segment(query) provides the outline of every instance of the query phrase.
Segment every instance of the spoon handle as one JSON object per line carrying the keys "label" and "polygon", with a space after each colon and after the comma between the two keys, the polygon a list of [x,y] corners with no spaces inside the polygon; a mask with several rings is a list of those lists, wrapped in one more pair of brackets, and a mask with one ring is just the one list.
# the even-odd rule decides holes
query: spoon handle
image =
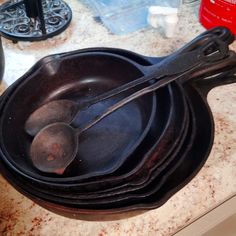
{"label": "spoon handle", "polygon": [[125,105],[130,102],[144,95],[154,91],[176,80],[186,76],[190,74],[190,73],[194,71],[201,66],[201,63],[197,64],[199,65],[196,65],[187,71],[178,75],[170,76],[158,81],[157,82],[142,89],[126,97],[110,107],[104,112],[93,119],[87,124],[83,127],[81,128],[77,128],[76,131],[77,133],[81,133],[85,131],[93,126],[106,117],[112,113]]}

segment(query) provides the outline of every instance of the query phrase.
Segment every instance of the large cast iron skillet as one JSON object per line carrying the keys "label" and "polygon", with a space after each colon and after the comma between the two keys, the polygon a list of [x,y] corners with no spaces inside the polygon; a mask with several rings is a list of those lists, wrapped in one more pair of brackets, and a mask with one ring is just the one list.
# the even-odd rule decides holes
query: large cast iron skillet
{"label": "large cast iron skillet", "polygon": [[[88,201],[91,197],[89,193],[85,194],[83,198],[86,200],[84,201],[79,200],[77,199],[81,199],[81,195],[76,194],[75,189],[69,188],[69,191],[71,191],[71,194],[67,195],[61,193],[56,192],[52,195],[57,195],[61,197],[59,198],[66,196],[71,197],[67,200],[62,200],[62,203],[67,203],[73,201],[73,204],[77,203],[81,204],[85,204],[88,208],[89,205],[91,207],[98,204],[100,208],[103,202],[106,206],[110,200],[110,204],[114,204],[114,202],[120,202],[126,200],[130,201],[130,198],[139,198],[145,196],[146,198],[147,194],[148,196],[147,191],[143,191],[144,187],[149,187],[149,185],[148,184],[152,182],[154,178],[158,178],[157,177],[160,173],[163,174],[161,171],[162,170],[167,167],[168,167],[168,165],[164,164],[161,169],[160,167],[153,173],[151,172],[152,174],[150,179],[144,183],[144,185],[128,188],[124,185],[118,186],[119,191],[117,191],[117,188],[111,188],[110,194],[101,194],[100,192],[96,192],[93,196],[92,199],[100,198],[104,198],[102,199],[97,201],[97,200]],[[186,155],[187,151],[191,146],[192,142],[188,143],[188,139],[192,139],[191,138],[194,134],[193,130],[194,131],[195,129],[193,124],[191,128],[192,129],[190,133],[184,146],[180,152],[179,154],[178,151],[179,150],[175,150],[174,154],[172,154],[172,158],[168,158],[168,163],[172,161],[173,158],[174,160],[171,166],[173,166],[170,171],[170,172],[174,170],[176,168],[178,160],[180,160]],[[124,177],[124,181],[128,183],[127,185],[133,185],[133,183],[129,178],[128,182]],[[139,180],[142,179],[142,176],[135,176],[135,179]],[[135,193],[140,191],[144,193],[144,195],[137,194],[137,196]],[[118,196],[114,198],[115,195],[120,195],[122,192],[123,194],[122,196]],[[155,184],[155,189],[160,185]],[[150,166],[147,168],[151,169],[154,167]],[[126,193],[128,192],[132,192],[132,195]],[[181,94],[180,93],[177,97],[180,96],[181,98]],[[178,145],[182,148],[181,144]],[[152,189],[152,191],[148,191],[149,193],[153,191]],[[72,200],[73,198],[78,200]],[[182,137],[184,142],[184,137]],[[194,123],[194,120],[191,122]],[[141,173],[145,173],[145,171]],[[111,196],[111,198],[107,197]],[[180,92],[184,93],[183,91]],[[49,184],[48,189],[50,186]],[[47,194],[47,189],[46,192]]]}
{"label": "large cast iron skillet", "polygon": [[[199,81],[199,83],[185,86],[185,93],[188,98],[189,105],[192,107],[193,111],[191,112],[192,116],[195,121],[195,128],[196,132],[192,147],[188,154],[183,159],[174,172],[170,174],[166,174],[164,183],[158,191],[143,199],[133,203],[128,202],[122,206],[118,206],[112,205],[112,208],[96,210],[90,209],[92,210],[80,208],[78,205],[73,207],[73,203],[60,205],[37,197],[37,192],[33,193],[29,189],[25,189],[21,181],[9,171],[5,168],[2,169],[3,173],[12,184],[21,192],[42,206],[52,211],[65,216],[73,218],[96,220],[112,220],[117,218],[130,216],[132,214],[123,214],[123,213],[132,211],[134,214],[142,210],[152,209],[160,206],[166,202],[169,198],[193,178],[204,164],[212,147],[214,135],[214,124],[211,112],[206,100],[206,95],[210,89],[216,86],[236,82],[236,70],[234,70],[223,74],[217,77],[212,78],[205,81]],[[152,184],[155,185],[155,179]]]}

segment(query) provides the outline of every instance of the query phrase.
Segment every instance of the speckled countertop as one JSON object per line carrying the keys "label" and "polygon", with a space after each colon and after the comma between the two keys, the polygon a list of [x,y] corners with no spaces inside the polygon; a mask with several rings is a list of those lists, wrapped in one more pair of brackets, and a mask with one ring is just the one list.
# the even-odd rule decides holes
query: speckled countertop
{"label": "speckled countertop", "polygon": [[[186,186],[177,193],[165,204],[161,207],[138,216],[117,221],[103,222],[91,222],[68,219],[54,214],[38,206],[17,192],[0,175],[0,235],[28,235],[37,236],[76,235],[101,236],[110,235],[114,236],[118,235],[167,236],[172,235],[177,231],[236,193],[236,100],[236,84],[215,88],[209,95],[208,99],[213,112],[216,126],[216,134],[213,148],[208,160],[196,177]],[[5,51],[6,65],[4,79],[11,83],[23,74],[39,59],[49,54],[89,47],[105,46],[110,47],[117,47],[135,51],[142,54],[151,56],[164,55],[174,51],[204,30],[197,21],[197,7],[182,7],[180,15],[180,21],[177,28],[176,37],[172,39],[166,39],[157,31],[153,29],[147,29],[124,36],[116,36],[109,33],[105,27],[94,21],[89,10],[77,0],[66,0],[73,10],[73,19],[69,28],[59,36],[38,43],[20,42],[14,45],[10,40],[3,39],[3,46]],[[3,83],[0,88],[0,94],[4,89]],[[232,47],[236,49],[236,43]]]}

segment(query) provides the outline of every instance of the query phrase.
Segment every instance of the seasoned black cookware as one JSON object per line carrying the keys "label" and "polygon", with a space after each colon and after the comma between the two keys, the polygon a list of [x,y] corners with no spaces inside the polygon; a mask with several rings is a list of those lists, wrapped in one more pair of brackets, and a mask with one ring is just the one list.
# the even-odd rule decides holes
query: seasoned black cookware
{"label": "seasoned black cookware", "polygon": [[[142,148],[141,153],[135,152],[134,161],[139,164],[137,168],[132,169],[134,163],[130,161],[126,163],[125,168],[125,174],[122,174],[122,170],[116,173],[116,176],[112,176],[105,181],[111,180],[111,184],[106,183],[104,187],[110,186],[114,195],[118,192],[114,186],[122,187],[121,186],[128,188],[131,192],[132,189],[137,189],[143,187],[147,184],[146,181],[154,171],[154,167],[159,169],[155,172],[161,172],[168,164],[172,158],[168,156],[174,157],[173,153],[177,153],[183,142],[186,135],[188,124],[188,112],[185,116],[186,109],[185,104],[182,100],[184,99],[180,90],[176,88],[178,87],[173,85],[173,91],[174,93],[172,97],[179,101],[177,104],[177,102],[173,103],[175,105],[170,108],[175,108],[170,112],[171,116],[168,116],[164,113],[167,113],[170,107],[162,90],[157,93],[156,96],[159,101],[159,105],[161,116],[156,116],[154,121],[151,129],[152,133],[150,133],[146,139],[145,147],[142,144]],[[27,188],[38,188],[38,192],[43,192],[48,193],[48,189],[50,188],[50,193],[53,195],[62,197],[65,196],[69,196],[72,198],[80,198],[84,195],[86,200],[86,194],[76,194],[80,191],[81,185],[72,187],[66,187],[65,183],[62,188],[58,185],[57,189],[50,184],[45,186],[37,182],[32,186]],[[171,149],[167,150],[167,157],[164,156],[160,161],[157,161],[158,155],[159,153],[163,152],[162,147],[169,147],[164,143],[167,141],[161,138],[158,138],[154,135],[156,130],[158,133],[158,128],[161,124],[165,126],[165,123],[159,123],[167,117],[175,118],[175,124],[180,123],[169,130],[168,133],[172,134],[168,139],[168,145],[172,145]],[[101,190],[103,186],[102,183],[96,183]],[[145,164],[141,163],[139,159],[145,160]],[[112,184],[112,180],[116,183],[117,184]],[[154,161],[156,158],[156,164]],[[89,197],[88,191],[87,193],[88,197]],[[161,119],[156,119],[158,117]],[[24,182],[24,178],[22,181]],[[93,191],[95,190],[93,187]],[[120,190],[124,191],[123,189]]]}
{"label": "seasoned black cookware", "polygon": [[[105,215],[116,214],[122,212],[144,209],[148,209],[157,207],[164,203],[165,201],[192,178],[204,163],[211,149],[214,131],[213,126],[213,121],[210,110],[208,106],[205,98],[209,89],[215,86],[232,82],[235,82],[236,78],[235,71],[232,70],[224,73],[221,71],[220,75],[211,77],[205,80],[202,78],[197,81],[190,84],[185,83],[183,93],[187,98],[189,108],[188,114],[192,117],[186,137],[194,136],[194,130],[196,130],[195,138],[186,147],[185,151],[191,151],[189,156],[182,155],[178,156],[181,150],[177,151],[172,161],[156,176],[155,168],[145,182],[147,184],[138,189],[131,189],[129,196],[124,193],[118,194],[118,201],[112,204],[113,199],[115,200],[117,196],[112,197],[102,198],[97,202],[93,200],[86,200],[78,199],[73,203],[74,199],[58,194],[58,198],[54,198],[55,191],[50,188],[51,183],[54,189],[62,183],[48,182],[48,195],[42,192],[41,181],[21,173],[12,165],[1,161],[2,172],[18,189],[38,203],[51,210],[71,217],[92,217],[96,214],[100,220],[101,215]],[[2,105],[10,98],[15,89],[16,84],[7,91],[3,97]],[[144,58],[138,57],[138,55],[132,54],[132,58],[139,58],[138,60],[147,62]],[[169,91],[173,91],[174,83],[168,86]],[[100,201],[101,204],[100,209],[96,209],[96,205]],[[210,73],[206,65],[203,72]],[[164,94],[170,96],[165,92],[167,88],[163,88]],[[119,170],[124,168],[123,164]],[[116,189],[113,194],[116,195]],[[187,145],[186,142],[183,146]],[[151,136],[147,135],[147,138]],[[76,184],[73,181],[71,183]]]}

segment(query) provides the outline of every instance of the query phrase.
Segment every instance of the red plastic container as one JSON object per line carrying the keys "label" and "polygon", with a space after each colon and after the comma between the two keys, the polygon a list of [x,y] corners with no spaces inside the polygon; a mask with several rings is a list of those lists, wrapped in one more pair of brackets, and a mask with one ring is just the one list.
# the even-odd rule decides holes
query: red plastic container
{"label": "red plastic container", "polygon": [[201,24],[206,28],[208,29],[217,26],[224,26],[228,27],[236,36],[236,0],[202,0],[200,8],[200,13],[199,15]]}

